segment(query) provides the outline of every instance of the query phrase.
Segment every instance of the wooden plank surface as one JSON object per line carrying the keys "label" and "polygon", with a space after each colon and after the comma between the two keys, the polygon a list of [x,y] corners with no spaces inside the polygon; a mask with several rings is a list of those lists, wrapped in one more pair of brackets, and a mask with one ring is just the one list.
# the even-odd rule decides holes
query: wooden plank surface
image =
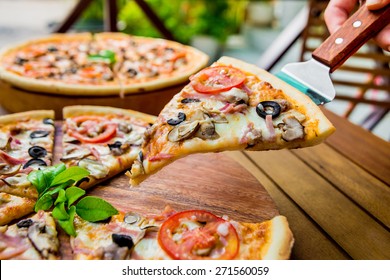
{"label": "wooden plank surface", "polygon": [[348,255],[355,259],[390,259],[390,236],[388,231],[384,226],[380,224],[358,205],[352,201],[336,188],[321,175],[311,168],[292,153],[291,151],[284,150],[282,151],[254,152],[246,152],[253,162],[277,184],[281,189],[285,193],[316,223],[340,246],[345,250]]}
{"label": "wooden plank surface", "polygon": [[[158,214],[168,205],[177,210],[201,209],[209,211],[219,216],[226,215],[238,221],[259,222],[270,219],[279,214],[278,210],[274,202],[265,189],[251,173],[234,160],[222,153],[217,154],[209,153],[188,156],[173,163],[146,180],[137,187],[130,187],[127,175],[121,174],[99,185],[88,190],[87,194],[102,197],[111,203],[119,210],[125,212],[133,211],[143,214]],[[60,229],[61,254],[64,259],[71,259],[72,255],[69,245],[69,238]],[[54,160],[55,164],[61,156],[61,132],[59,128],[62,122],[56,122],[57,131],[55,141]]]}
{"label": "wooden plank surface", "polygon": [[342,118],[327,110],[323,110],[328,119],[335,124],[336,132],[326,140],[326,143],[336,150],[341,154],[350,159],[358,165],[388,185],[390,185],[390,143],[378,137],[376,137],[369,132],[358,126],[353,124],[347,120]]}

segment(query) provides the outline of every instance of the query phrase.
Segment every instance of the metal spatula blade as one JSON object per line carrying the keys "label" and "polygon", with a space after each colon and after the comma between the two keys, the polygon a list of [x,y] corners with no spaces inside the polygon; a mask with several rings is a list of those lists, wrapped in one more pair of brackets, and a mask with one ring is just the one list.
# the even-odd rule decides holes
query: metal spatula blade
{"label": "metal spatula blade", "polygon": [[318,106],[329,102],[335,98],[336,93],[332,82],[330,78],[330,73],[337,69],[365,43],[387,25],[390,23],[390,5],[375,11],[371,11],[363,4],[340,28],[323,42],[312,54],[313,58],[309,61],[298,63],[293,63],[285,65],[280,72],[276,74],[277,77],[293,86],[311,98]]}
{"label": "metal spatula blade", "polygon": [[330,68],[323,64],[313,59],[305,62],[299,63],[291,63],[284,66],[280,72],[276,74],[277,77],[283,80],[307,95],[318,105],[322,105],[331,101],[335,98],[336,93],[330,76]]}

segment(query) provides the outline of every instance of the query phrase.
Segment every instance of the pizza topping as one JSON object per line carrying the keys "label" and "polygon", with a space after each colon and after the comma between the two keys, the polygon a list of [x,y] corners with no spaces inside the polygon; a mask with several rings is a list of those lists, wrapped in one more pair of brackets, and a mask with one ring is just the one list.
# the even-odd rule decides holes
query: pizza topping
{"label": "pizza topping", "polygon": [[283,139],[288,142],[291,141],[304,138],[304,129],[300,122],[295,118],[295,117],[291,116],[283,119],[284,124],[282,127],[283,131],[282,136]]}
{"label": "pizza topping", "polygon": [[81,159],[86,157],[91,154],[91,150],[87,148],[84,148],[80,146],[74,145],[66,145],[64,149],[64,154],[61,159],[62,160]]}
{"label": "pizza topping", "polygon": [[120,247],[126,247],[129,249],[131,249],[134,245],[134,243],[132,237],[128,235],[122,234],[118,234],[114,233],[113,235],[112,233],[112,238],[113,242],[119,246]]}
{"label": "pizza topping", "polygon": [[107,121],[104,117],[90,116],[79,116],[72,119],[76,123],[76,127],[71,126],[70,129],[69,134],[73,137],[84,143],[103,143],[108,141],[113,138],[116,134],[117,130],[117,123]]}
{"label": "pizza topping", "polygon": [[235,87],[229,90],[230,91],[221,92],[220,95],[224,97],[226,101],[230,103],[241,104],[247,104],[249,99],[248,94],[245,92]]}
{"label": "pizza topping", "polygon": [[172,119],[172,118],[167,120],[167,123],[170,125],[175,126],[181,123],[186,120],[186,114],[182,112],[179,112],[177,118],[178,119]]}
{"label": "pizza topping", "polygon": [[264,102],[260,102],[256,107],[256,111],[259,116],[263,118],[266,118],[267,115],[271,115],[274,118],[278,117],[280,114],[282,109],[278,102],[271,101],[262,101]]}
{"label": "pizza topping", "polygon": [[49,118],[45,118],[44,120],[43,118],[43,122],[44,124],[53,125],[54,127],[54,123],[53,119]]}
{"label": "pizza topping", "polygon": [[35,131],[34,131],[30,134],[30,138],[34,139],[35,138],[42,138],[47,136],[51,133],[49,131],[39,130]]}
{"label": "pizza topping", "polygon": [[194,98],[183,98],[181,101],[181,103],[185,104],[189,103],[193,103],[200,102],[200,99]]}
{"label": "pizza topping", "polygon": [[174,259],[232,259],[237,255],[239,247],[239,241],[237,233],[231,223],[208,212],[199,210],[191,210],[177,213],[169,217],[161,226],[158,236],[158,241],[163,250]]}
{"label": "pizza topping", "polygon": [[36,221],[32,225],[28,227],[28,237],[31,242],[36,250],[38,250],[40,254],[44,259],[48,259],[52,255],[57,254],[59,247],[59,242],[57,238],[57,233],[55,229],[54,230],[42,222]]}
{"label": "pizza topping", "polygon": [[266,126],[268,130],[269,134],[269,137],[266,139],[269,141],[274,141],[276,137],[276,135],[272,120],[272,115],[267,114],[265,118]]}
{"label": "pizza topping", "polygon": [[141,218],[139,214],[131,212],[130,212],[126,214],[124,218],[124,222],[128,224],[133,224],[139,221],[140,221]]}
{"label": "pizza topping", "polygon": [[22,164],[17,164],[19,165],[0,165],[0,175],[11,176],[12,176],[18,173],[22,166]]}
{"label": "pizza topping", "polygon": [[33,220],[31,219],[25,219],[20,221],[16,224],[18,228],[26,228],[30,227],[33,223]]}
{"label": "pizza topping", "polygon": [[209,67],[202,70],[196,74],[190,77],[191,85],[197,92],[202,93],[213,94],[218,93],[229,90],[234,87],[239,87],[245,81],[246,77],[244,73],[240,70],[236,68],[227,66],[216,66],[214,67]]}
{"label": "pizza topping", "polygon": [[45,148],[38,146],[32,146],[34,147],[30,147],[28,151],[29,155],[33,158],[38,158],[45,157],[47,154],[47,152]]}
{"label": "pizza topping", "polygon": [[98,161],[89,158],[85,158],[81,160],[80,160],[78,164],[78,166],[84,168],[90,172],[90,176],[91,176],[97,179],[101,179],[106,177],[108,175],[109,171],[108,167],[104,166],[103,164]]}
{"label": "pizza topping", "polygon": [[30,166],[47,166],[47,163],[41,159],[35,158],[33,158],[26,162],[24,166],[23,165],[23,169],[25,169]]}
{"label": "pizza topping", "polygon": [[168,140],[172,142],[179,142],[179,141],[187,139],[194,135],[197,130],[198,130],[200,126],[200,122],[198,121],[195,121],[191,122],[183,122],[179,125],[175,126],[168,134]]}
{"label": "pizza topping", "polygon": [[16,165],[24,163],[26,161],[23,159],[18,159],[11,156],[5,152],[1,150],[0,151],[0,160],[10,165]]}

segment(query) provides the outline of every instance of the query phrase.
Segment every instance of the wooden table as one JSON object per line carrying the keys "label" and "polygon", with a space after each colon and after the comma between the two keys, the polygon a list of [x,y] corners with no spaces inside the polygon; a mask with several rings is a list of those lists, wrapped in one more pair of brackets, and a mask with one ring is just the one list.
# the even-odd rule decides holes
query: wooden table
{"label": "wooden table", "polygon": [[379,138],[369,132],[330,112],[325,111],[326,115],[338,130],[324,143],[314,147],[297,150],[269,151],[265,152],[235,152],[231,154],[234,158],[248,169],[262,184],[276,203],[280,213],[287,217],[296,240],[292,255],[292,259],[390,259],[390,148],[390,143]]}
{"label": "wooden table", "polygon": [[[247,169],[267,191],[275,203],[279,213],[287,217],[295,238],[295,243],[292,254],[292,259],[390,259],[390,149],[390,144],[367,131],[330,112],[324,111],[337,130],[326,142],[314,147],[297,150],[290,150],[259,152],[230,152],[225,154],[231,157]],[[262,196],[261,191],[252,190],[258,186],[253,182],[242,182],[243,186],[236,187],[239,193],[231,192],[231,198],[239,198],[244,201],[256,200],[256,203],[245,204],[247,214],[236,211],[237,203],[232,203],[227,214],[250,217],[258,208],[267,206],[267,215],[275,212],[270,204],[255,197]],[[221,198],[214,192],[217,198],[209,207],[223,212],[228,210],[220,207]],[[179,194],[178,199],[167,202],[174,204],[186,203]],[[229,158],[221,154],[220,157],[229,159],[225,162],[231,169],[236,168]],[[97,192],[105,192],[109,188],[99,188]],[[162,193],[163,187],[153,190]],[[190,190],[179,188],[184,194]],[[6,112],[0,107],[0,115]],[[164,201],[157,201],[163,206]],[[209,201],[214,201],[210,196]],[[205,202],[198,199],[199,203]]]}

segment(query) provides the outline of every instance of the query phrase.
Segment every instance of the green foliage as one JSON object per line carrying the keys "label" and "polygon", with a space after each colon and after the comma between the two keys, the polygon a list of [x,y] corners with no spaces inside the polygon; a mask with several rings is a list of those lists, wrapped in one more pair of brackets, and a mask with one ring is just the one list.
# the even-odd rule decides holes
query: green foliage
{"label": "green foliage", "polygon": [[[145,0],[164,23],[167,29],[171,31],[176,40],[183,43],[188,44],[194,35],[210,35],[222,42],[231,34],[237,33],[244,16],[244,10],[248,1],[242,0],[149,0]],[[118,2],[118,20],[120,23],[120,31],[134,35],[150,37],[161,37],[160,33],[149,20],[140,7],[132,0],[122,0]],[[85,24],[89,20],[102,22],[103,15],[102,11],[103,7],[102,0],[96,0],[84,14],[81,23]]]}

